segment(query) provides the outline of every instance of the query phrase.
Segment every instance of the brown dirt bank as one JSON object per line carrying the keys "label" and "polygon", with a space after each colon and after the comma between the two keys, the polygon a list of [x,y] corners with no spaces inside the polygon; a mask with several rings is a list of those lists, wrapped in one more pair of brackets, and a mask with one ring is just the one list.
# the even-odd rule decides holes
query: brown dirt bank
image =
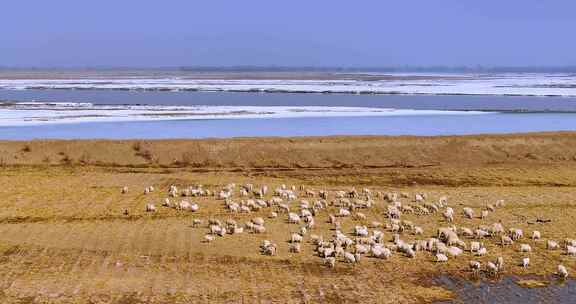
{"label": "brown dirt bank", "polygon": [[576,132],[554,133],[427,137],[402,136],[398,137],[366,136],[278,138],[249,138],[182,140],[56,140],[0,141],[0,157],[4,165],[27,165],[77,163],[125,166],[148,166],[153,165],[173,167],[265,168],[331,168],[354,167],[364,168],[397,167],[404,168],[447,165],[452,166],[479,166],[497,164],[543,163],[550,164],[576,162]]}
{"label": "brown dirt bank", "polygon": [[[58,140],[0,141],[0,166],[55,166],[90,166],[105,167],[111,170],[133,170],[157,168],[157,172],[171,172],[184,169],[197,172],[227,171],[275,177],[298,176],[312,182],[317,176],[332,184],[343,184],[350,182],[368,185],[386,183],[401,185],[419,184],[456,186],[469,185],[544,185],[561,186],[576,185],[576,174],[571,174],[576,167],[576,133],[572,132],[522,134],[433,137],[388,137],[376,136],[352,137],[254,138],[183,140]],[[343,175],[343,170],[350,174]]]}

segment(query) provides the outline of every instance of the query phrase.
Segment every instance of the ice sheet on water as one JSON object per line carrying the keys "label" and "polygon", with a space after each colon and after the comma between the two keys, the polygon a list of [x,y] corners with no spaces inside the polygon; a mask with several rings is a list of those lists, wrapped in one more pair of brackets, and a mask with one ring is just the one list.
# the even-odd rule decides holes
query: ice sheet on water
{"label": "ice sheet on water", "polygon": [[534,96],[576,96],[576,75],[568,74],[558,74],[524,73],[520,74],[504,73],[502,74],[452,74],[448,75],[426,74],[393,74],[388,78],[377,80],[345,79],[325,80],[258,80],[251,79],[237,80],[217,79],[213,80],[199,79],[184,79],[175,77],[157,78],[131,78],[121,77],[106,79],[0,79],[0,89],[24,90],[28,89],[129,90],[181,91],[186,90],[209,91],[273,92],[341,93],[405,94],[454,95],[511,95]]}
{"label": "ice sheet on water", "polygon": [[308,117],[347,117],[370,116],[403,116],[426,115],[474,115],[488,114],[495,112],[463,111],[422,110],[352,107],[304,106],[172,106],[146,105],[95,105],[88,103],[29,102],[21,103],[11,103],[0,103],[0,126],[12,126],[50,124],[59,123],[141,121],[209,119],[291,118]]}

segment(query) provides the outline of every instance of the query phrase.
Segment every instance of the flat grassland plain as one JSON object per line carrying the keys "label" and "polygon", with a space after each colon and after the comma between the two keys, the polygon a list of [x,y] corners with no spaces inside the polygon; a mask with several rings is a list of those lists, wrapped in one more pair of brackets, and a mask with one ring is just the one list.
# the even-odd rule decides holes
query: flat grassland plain
{"label": "flat grassland plain", "polygon": [[[434,278],[442,274],[469,277],[468,260],[477,259],[484,264],[502,255],[507,260],[504,275],[527,274],[551,276],[562,262],[571,274],[576,273],[576,260],[560,250],[545,250],[547,239],[563,240],[576,237],[576,133],[547,133],[539,134],[467,136],[459,137],[356,137],[252,138],[201,140],[115,141],[0,141],[0,303],[391,303],[421,303],[452,298],[453,293],[434,284]],[[286,223],[286,214],[269,220],[270,208],[248,214],[230,213],[216,197],[187,198],[200,205],[199,212],[180,211],[160,206],[170,185],[185,186],[201,184],[207,189],[218,190],[228,183],[266,185],[272,190],[282,184],[317,190],[332,191],[369,188],[373,191],[409,193],[411,198],[401,198],[402,204],[413,204],[413,194],[427,192],[429,202],[446,195],[456,213],[454,225],[473,228],[501,221],[506,229],[513,227],[525,229],[525,239],[503,249],[496,240],[484,239],[489,255],[475,258],[468,252],[445,263],[436,263],[430,253],[418,253],[413,260],[397,252],[388,260],[365,257],[356,265],[337,262],[334,270],[322,265],[322,259],[313,253],[308,234],[304,239],[301,253],[289,253],[289,235],[300,227]],[[218,237],[211,243],[203,243],[208,218],[247,222],[257,216],[265,218],[267,231],[262,234],[245,233]],[[388,203],[375,197],[375,206],[362,210],[367,220],[341,218],[343,232],[350,234],[356,224],[388,221],[384,214]],[[440,213],[424,216],[405,214],[401,217],[424,228],[424,238],[435,236],[437,228],[449,226]],[[316,215],[316,225],[311,232],[329,239],[334,232],[327,216],[338,208],[330,207]],[[507,203],[485,218],[464,219],[462,207],[473,207],[478,215],[483,207],[500,199]],[[278,255],[262,256],[258,246],[265,239],[278,243]],[[530,253],[518,253],[519,243],[529,243],[534,250]],[[533,229],[542,232],[542,240],[534,241],[528,239]],[[531,265],[525,269],[517,265],[525,255],[531,258]],[[145,213],[145,204],[155,202],[158,212]],[[143,188],[153,185],[157,190],[145,196]],[[418,238],[406,231],[401,238],[408,241]],[[204,219],[204,225],[192,227],[192,219]],[[387,242],[393,234],[382,228]],[[129,186],[128,194],[120,194],[123,186]]]}

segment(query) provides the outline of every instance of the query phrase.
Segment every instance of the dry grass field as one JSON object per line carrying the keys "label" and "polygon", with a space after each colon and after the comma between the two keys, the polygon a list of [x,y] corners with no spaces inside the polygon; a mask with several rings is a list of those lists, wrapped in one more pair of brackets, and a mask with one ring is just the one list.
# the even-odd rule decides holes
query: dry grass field
{"label": "dry grass field", "polygon": [[[468,260],[491,261],[501,254],[507,262],[505,274],[551,275],[562,262],[571,274],[576,274],[576,258],[566,256],[561,250],[545,251],[546,239],[576,238],[576,133],[551,133],[517,135],[451,137],[352,137],[236,139],[224,140],[110,141],[58,141],[0,142],[0,303],[418,303],[449,299],[453,293],[433,284],[439,274],[470,277]],[[181,187],[199,184],[210,190],[218,190],[230,182],[268,185],[271,189],[284,184],[329,191],[368,188],[374,191],[411,193],[411,198],[402,198],[403,204],[414,204],[411,199],[416,192],[426,192],[431,202],[446,194],[456,212],[455,225],[470,227],[501,221],[505,227],[523,228],[526,234],[538,229],[542,234],[541,241],[523,240],[534,248],[530,254],[518,253],[518,244],[504,248],[487,239],[488,256],[473,259],[468,252],[445,263],[435,263],[430,253],[419,253],[414,260],[395,253],[389,261],[366,257],[356,266],[338,261],[334,270],[324,267],[305,236],[301,253],[289,253],[287,240],[300,226],[286,223],[286,215],[268,220],[269,209],[247,214],[231,213],[225,210],[222,201],[212,197],[189,198],[200,205],[200,210],[195,213],[159,207],[171,184]],[[228,235],[208,243],[202,242],[207,226],[192,227],[192,219],[235,219],[242,224],[256,216],[265,217],[267,233]],[[342,231],[349,234],[355,224],[385,221],[386,202],[375,198],[375,207],[365,210],[366,220],[342,219]],[[425,216],[407,214],[402,217],[424,227],[424,237],[434,236],[437,228],[447,226],[440,214]],[[507,204],[484,219],[464,219],[460,212],[464,206],[473,207],[477,213],[487,204],[504,199]],[[329,238],[333,233],[327,215],[338,210],[331,207],[317,214],[314,233]],[[261,256],[258,245],[265,239],[278,243],[278,255]],[[532,259],[527,270],[517,265],[525,255]],[[145,204],[156,203],[159,212],[145,213]],[[142,191],[151,184],[157,190],[146,195]],[[406,232],[401,237],[407,241],[417,238]],[[129,186],[127,195],[120,192],[121,186]],[[385,231],[386,240],[392,239],[392,232]],[[546,223],[536,222],[537,218],[551,220]]]}

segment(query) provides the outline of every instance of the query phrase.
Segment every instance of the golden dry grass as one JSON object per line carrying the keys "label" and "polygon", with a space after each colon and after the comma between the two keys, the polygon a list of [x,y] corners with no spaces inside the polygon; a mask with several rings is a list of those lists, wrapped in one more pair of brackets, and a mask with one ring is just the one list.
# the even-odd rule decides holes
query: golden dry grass
{"label": "golden dry grass", "polygon": [[[199,198],[200,212],[193,214],[162,208],[155,214],[144,213],[144,204],[164,198],[169,185],[203,184],[206,188],[217,189],[228,182],[266,184],[272,188],[282,183],[329,190],[368,187],[377,191],[427,192],[433,201],[446,194],[458,213],[463,206],[472,206],[477,212],[488,202],[503,199],[508,203],[486,220],[456,218],[455,225],[473,227],[483,223],[503,222],[505,226],[542,231],[543,241],[524,241],[532,245],[531,266],[525,270],[517,265],[525,254],[517,253],[517,246],[503,248],[486,240],[489,255],[478,259],[484,262],[501,255],[507,260],[506,274],[550,275],[562,262],[572,274],[576,272],[574,260],[557,251],[544,251],[546,238],[561,240],[575,235],[576,154],[575,133],[423,138],[411,137],[354,137],[177,141],[56,141],[0,142],[0,155],[3,160],[0,175],[0,303],[264,303],[392,303],[429,302],[449,298],[450,292],[432,284],[431,278],[439,274],[467,276],[468,253],[445,264],[435,264],[429,254],[419,254],[415,260],[396,255],[388,261],[366,258],[357,266],[338,263],[336,269],[326,269],[307,242],[300,254],[287,253],[289,233],[298,227],[284,223],[283,219],[267,220],[265,234],[245,234],[225,237],[208,244],[200,242],[207,228],[191,228],[192,218],[234,218],[243,222],[255,216],[266,216],[269,210],[249,215],[229,214],[215,198]],[[437,227],[446,225],[439,215],[422,217],[407,214],[406,218],[423,227],[427,236],[433,235]],[[279,245],[278,257],[260,256],[258,247],[262,239],[270,239]],[[385,202],[377,201],[376,206],[365,212],[369,220],[384,221]],[[331,235],[326,212],[318,216],[315,234]],[[343,230],[348,233],[357,222],[349,218],[343,222]],[[148,195],[143,195],[143,188],[152,184],[160,190]],[[131,191],[123,196],[118,189],[126,184]],[[552,223],[535,223],[537,217],[551,219]],[[411,240],[415,237],[407,234],[402,239]],[[124,208],[129,210],[129,217],[122,214]]]}

